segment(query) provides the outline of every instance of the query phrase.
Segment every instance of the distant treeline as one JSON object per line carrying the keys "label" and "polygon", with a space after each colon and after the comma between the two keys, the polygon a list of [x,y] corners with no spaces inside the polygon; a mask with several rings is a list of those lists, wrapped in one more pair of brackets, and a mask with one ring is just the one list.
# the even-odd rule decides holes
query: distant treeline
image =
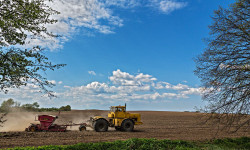
{"label": "distant treeline", "polygon": [[0,107],[0,112],[4,113],[4,112],[21,111],[38,112],[55,111],[71,111],[71,106],[69,105],[63,106],[59,108],[51,107],[53,108],[39,108],[39,104],[36,102],[35,102],[32,104],[25,104],[21,105],[21,103],[17,102],[12,99],[8,99],[8,100],[2,102],[1,106]]}

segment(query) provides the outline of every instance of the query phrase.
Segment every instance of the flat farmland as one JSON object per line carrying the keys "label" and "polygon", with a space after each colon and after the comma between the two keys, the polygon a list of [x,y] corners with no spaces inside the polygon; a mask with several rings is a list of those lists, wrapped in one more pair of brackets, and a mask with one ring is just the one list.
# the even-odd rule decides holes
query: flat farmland
{"label": "flat farmland", "polygon": [[[209,140],[215,138],[221,138],[230,137],[230,138],[246,136],[250,136],[249,130],[240,130],[236,133],[218,132],[217,128],[213,125],[201,124],[200,119],[201,113],[185,112],[150,111],[132,111],[135,113],[140,113],[142,117],[143,125],[135,126],[135,132],[123,132],[117,131],[110,127],[108,132],[94,132],[91,128],[87,128],[87,131],[78,131],[78,127],[69,127],[67,132],[24,132],[25,128],[29,126],[30,123],[39,123],[34,121],[34,119],[36,114],[47,114],[58,115],[54,112],[41,113],[23,112],[9,113],[7,117],[8,121],[5,123],[4,127],[0,128],[0,148],[7,148],[19,146],[30,146],[53,145],[69,145],[78,143],[110,141],[119,140],[125,140],[131,138],[149,138],[164,139],[177,140],[200,141]],[[58,119],[55,123],[60,124],[65,124],[69,122],[78,123],[85,122],[92,116],[98,115],[107,116],[108,111],[94,110],[75,110],[68,112],[61,112]]]}

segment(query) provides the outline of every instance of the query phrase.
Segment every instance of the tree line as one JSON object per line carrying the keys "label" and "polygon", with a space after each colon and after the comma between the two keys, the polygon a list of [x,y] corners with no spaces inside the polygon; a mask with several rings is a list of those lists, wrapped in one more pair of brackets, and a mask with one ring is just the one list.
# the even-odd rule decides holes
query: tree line
{"label": "tree line", "polygon": [[71,107],[70,105],[62,106],[59,108],[54,107],[50,108],[38,108],[41,106],[37,103],[39,102],[35,102],[32,104],[26,104],[20,105],[22,104],[18,102],[13,100],[14,99],[9,99],[7,100],[2,102],[1,106],[0,107],[0,113],[6,113],[14,111],[24,111],[35,112],[39,112],[56,111],[71,111]]}

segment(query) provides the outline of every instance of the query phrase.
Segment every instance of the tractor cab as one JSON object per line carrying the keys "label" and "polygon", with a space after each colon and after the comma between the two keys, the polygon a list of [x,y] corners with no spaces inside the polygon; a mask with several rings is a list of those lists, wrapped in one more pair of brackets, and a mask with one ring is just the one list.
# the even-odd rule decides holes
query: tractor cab
{"label": "tractor cab", "polygon": [[110,112],[126,112],[126,106],[111,106],[110,108]]}
{"label": "tractor cab", "polygon": [[109,118],[125,118],[127,113],[126,112],[126,105],[124,106],[112,106],[110,107],[110,111],[108,115]]}

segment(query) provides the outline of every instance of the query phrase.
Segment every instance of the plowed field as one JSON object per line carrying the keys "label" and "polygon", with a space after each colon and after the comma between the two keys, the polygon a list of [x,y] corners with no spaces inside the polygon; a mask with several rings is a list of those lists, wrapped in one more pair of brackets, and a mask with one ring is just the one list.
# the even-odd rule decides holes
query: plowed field
{"label": "plowed field", "polygon": [[[96,142],[105,141],[124,140],[130,138],[150,138],[178,140],[201,141],[216,138],[233,137],[250,136],[250,132],[241,130],[236,133],[231,134],[224,132],[219,132],[216,136],[217,129],[212,125],[200,125],[199,119],[200,113],[184,112],[172,112],[140,111],[142,117],[143,125],[135,126],[135,132],[122,132],[116,131],[110,127],[108,132],[96,132],[87,127],[88,131],[82,132],[78,131],[78,127],[71,128],[66,132],[24,132],[25,128],[29,126],[29,123],[34,122],[34,118],[36,113],[27,113],[22,112],[14,113],[10,113],[7,118],[8,120],[3,128],[0,128],[0,148],[3,148],[19,146],[30,146],[53,145],[65,145],[74,144],[82,142]],[[106,116],[108,111],[92,110],[75,110],[70,112],[62,112],[59,117],[56,123],[61,124],[71,121],[75,123],[80,123],[88,120],[90,116],[99,115]],[[57,113],[42,113],[47,114],[57,115]]]}

